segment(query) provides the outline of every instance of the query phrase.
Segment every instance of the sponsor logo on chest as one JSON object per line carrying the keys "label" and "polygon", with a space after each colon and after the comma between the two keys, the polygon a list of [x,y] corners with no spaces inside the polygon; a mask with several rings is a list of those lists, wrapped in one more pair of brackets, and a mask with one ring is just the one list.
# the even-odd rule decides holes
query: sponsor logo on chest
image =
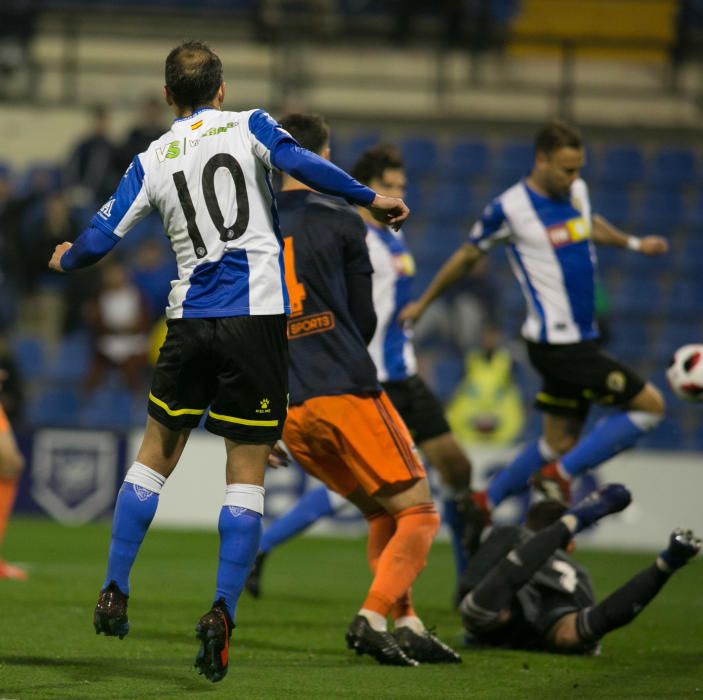
{"label": "sponsor logo on chest", "polygon": [[590,238],[590,226],[587,220],[582,217],[573,217],[575,218],[546,227],[546,232],[552,246],[556,248],[575,243],[577,243]]}

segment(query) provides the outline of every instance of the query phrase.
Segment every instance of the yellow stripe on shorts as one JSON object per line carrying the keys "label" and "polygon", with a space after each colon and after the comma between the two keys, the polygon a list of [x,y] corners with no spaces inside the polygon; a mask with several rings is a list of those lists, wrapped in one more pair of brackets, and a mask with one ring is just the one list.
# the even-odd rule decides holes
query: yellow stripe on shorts
{"label": "yellow stripe on shorts", "polygon": [[278,426],[279,422],[278,420],[262,420],[248,419],[229,416],[213,413],[215,412],[210,411],[209,416],[215,419],[227,422],[249,426],[264,427],[274,427]]}
{"label": "yellow stripe on shorts", "polygon": [[187,408],[181,409],[170,409],[165,402],[157,398],[150,392],[149,395],[149,399],[171,416],[188,415],[201,415],[205,413],[205,409],[191,409]]}
{"label": "yellow stripe on shorts", "polygon": [[544,392],[539,392],[537,395],[537,400],[543,403],[558,406],[573,408],[577,408],[579,405],[579,401],[575,399],[561,398],[552,396]]}

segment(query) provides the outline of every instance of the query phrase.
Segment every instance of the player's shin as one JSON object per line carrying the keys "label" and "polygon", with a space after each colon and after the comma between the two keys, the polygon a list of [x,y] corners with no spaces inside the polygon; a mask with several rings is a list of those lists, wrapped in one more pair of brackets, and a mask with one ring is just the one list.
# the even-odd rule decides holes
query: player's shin
{"label": "player's shin", "polygon": [[434,503],[426,503],[406,508],[395,515],[396,529],[379,558],[374,579],[366,599],[362,607],[362,612],[369,611],[385,619],[393,606],[410,587],[424,566],[433,539],[439,527],[440,521]]}
{"label": "player's shin", "polygon": [[663,416],[659,414],[635,411],[617,413],[605,417],[596,424],[591,432],[578,442],[574,448],[561,458],[559,466],[565,476],[575,476],[595,467],[623,451],[632,447],[648,432],[654,428],[662,420]]}
{"label": "player's shin", "polygon": [[458,499],[453,491],[447,490],[443,495],[442,501],[443,509],[443,521],[450,531],[453,552],[457,576],[460,577],[465,570],[467,565],[467,559],[463,542],[465,526],[465,521],[460,511]]}
{"label": "player's shin", "polygon": [[103,588],[107,587],[112,580],[125,595],[129,595],[129,575],[142,542],[156,512],[160,492],[165,480],[164,476],[145,465],[135,462],[128,471],[118,496],[114,511],[107,571]]}
{"label": "player's shin", "polygon": [[237,603],[259,548],[261,537],[261,523],[264,505],[264,487],[250,484],[232,484],[227,486],[225,502],[220,514],[219,522],[220,548],[217,576],[217,588],[214,601],[223,600],[230,618],[234,622]]}
{"label": "player's shin", "polygon": [[577,631],[581,639],[588,642],[598,640],[609,632],[625,625],[632,621],[637,615],[657,594],[671,575],[654,564],[635,576],[628,582],[595,606],[582,610],[576,618]]}
{"label": "player's shin", "polygon": [[491,507],[496,507],[509,496],[520,492],[526,488],[532,475],[545,465],[558,457],[557,453],[551,449],[543,437],[526,445],[522,450],[506,468],[495,476],[490,482],[487,489],[487,494]]}

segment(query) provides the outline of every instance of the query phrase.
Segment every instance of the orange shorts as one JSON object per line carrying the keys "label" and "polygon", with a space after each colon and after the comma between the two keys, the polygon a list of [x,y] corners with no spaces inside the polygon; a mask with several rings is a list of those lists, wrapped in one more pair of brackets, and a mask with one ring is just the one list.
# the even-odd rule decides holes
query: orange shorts
{"label": "orange shorts", "polygon": [[11,427],[7,417],[2,407],[0,405],[0,433],[9,432],[11,431]]}
{"label": "orange shorts", "polygon": [[313,398],[289,408],[283,431],[283,438],[291,453],[304,469],[331,489],[345,497],[361,486],[366,493],[373,494],[385,485],[416,481],[426,476],[408,429],[385,393],[361,396],[350,394]]}

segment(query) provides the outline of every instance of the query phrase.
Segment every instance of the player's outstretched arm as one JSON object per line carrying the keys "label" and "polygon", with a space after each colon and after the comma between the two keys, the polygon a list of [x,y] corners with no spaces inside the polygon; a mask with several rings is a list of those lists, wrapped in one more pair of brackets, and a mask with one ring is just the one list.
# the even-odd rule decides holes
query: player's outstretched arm
{"label": "player's outstretched arm", "polygon": [[398,318],[400,322],[416,322],[422,315],[431,303],[472,268],[482,255],[479,248],[467,242],[453,254],[444,264],[437,273],[427,288],[417,300],[408,304],[401,310]]}
{"label": "player's outstretched arm", "polygon": [[593,241],[598,244],[625,248],[651,256],[665,254],[669,249],[669,244],[666,238],[659,236],[646,236],[641,238],[629,235],[619,230],[600,215],[594,215],[593,220]]}
{"label": "player's outstretched arm", "polygon": [[293,141],[286,140],[278,143],[271,155],[271,162],[277,168],[316,191],[342,197],[354,204],[367,207],[378,220],[397,229],[409,215],[409,209],[401,199],[379,195],[373,190],[358,182],[344,171],[320,156],[300,146]]}

